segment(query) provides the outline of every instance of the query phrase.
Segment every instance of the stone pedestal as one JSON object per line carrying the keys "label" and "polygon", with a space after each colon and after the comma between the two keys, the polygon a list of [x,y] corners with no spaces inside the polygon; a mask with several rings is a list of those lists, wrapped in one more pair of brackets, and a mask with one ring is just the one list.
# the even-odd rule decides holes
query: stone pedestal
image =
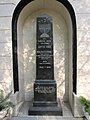
{"label": "stone pedestal", "polygon": [[57,101],[57,94],[56,96],[57,90],[56,92],[57,88],[55,81],[51,82],[53,81],[44,81],[44,84],[43,81],[36,81],[36,83],[34,85],[34,97],[33,106],[31,106],[28,112],[29,115],[55,115],[59,116],[58,115],[62,116],[62,110],[61,106],[60,101]]}
{"label": "stone pedestal", "polygon": [[59,106],[45,107],[41,106],[43,107],[31,107],[28,112],[28,115],[41,115],[46,116],[44,115],[49,116],[62,116],[62,110],[60,104]]}
{"label": "stone pedestal", "polygon": [[54,79],[54,65],[53,48],[53,22],[52,17],[51,17],[47,15],[42,15],[44,16],[39,16],[37,19],[37,34],[36,55],[36,79],[34,85],[34,97],[33,106],[31,107],[30,108],[28,112],[29,115],[62,115],[62,110],[59,101],[59,104],[58,105],[57,98],[57,85],[55,80]]}

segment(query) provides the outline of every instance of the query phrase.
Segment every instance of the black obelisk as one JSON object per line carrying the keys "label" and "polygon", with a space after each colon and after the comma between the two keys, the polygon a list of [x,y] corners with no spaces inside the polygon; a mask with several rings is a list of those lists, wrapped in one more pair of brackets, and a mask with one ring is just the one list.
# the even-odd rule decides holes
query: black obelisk
{"label": "black obelisk", "polygon": [[30,108],[28,112],[30,116],[31,115],[62,115],[62,111],[60,106],[58,106],[57,97],[57,85],[55,80],[54,79],[54,64],[53,47],[53,21],[52,17],[47,15],[45,15],[37,17],[37,24],[36,41],[37,39],[36,46],[36,79],[34,85],[34,96],[33,107]]}

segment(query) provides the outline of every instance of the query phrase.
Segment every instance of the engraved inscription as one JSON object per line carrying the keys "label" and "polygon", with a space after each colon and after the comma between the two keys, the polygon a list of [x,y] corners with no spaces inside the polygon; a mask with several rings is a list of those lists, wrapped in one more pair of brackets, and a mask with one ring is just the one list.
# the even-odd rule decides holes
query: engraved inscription
{"label": "engraved inscription", "polygon": [[[46,37],[47,39],[49,37],[48,33],[50,30],[50,24],[39,24],[39,29],[42,34],[41,33],[40,38]],[[38,22],[40,22],[39,20]]]}
{"label": "engraved inscription", "polygon": [[55,88],[52,86],[38,86],[35,88],[35,92],[46,94],[54,93],[55,92]]}
{"label": "engraved inscription", "polygon": [[[48,16],[40,16],[42,17],[38,17],[37,20],[37,44],[36,48],[37,46],[36,57],[36,64],[37,62],[36,67],[37,71],[36,69],[36,75],[37,79],[54,79],[54,72],[53,68],[54,70],[53,59],[53,34],[52,21],[52,17]],[[41,74],[42,72],[42,76]]]}

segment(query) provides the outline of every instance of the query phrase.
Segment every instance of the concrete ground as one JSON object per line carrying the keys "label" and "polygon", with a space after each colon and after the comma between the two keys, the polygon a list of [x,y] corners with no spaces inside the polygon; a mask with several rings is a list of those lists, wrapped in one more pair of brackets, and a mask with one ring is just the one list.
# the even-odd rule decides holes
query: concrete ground
{"label": "concrete ground", "polygon": [[25,102],[22,106],[19,113],[17,117],[12,117],[11,120],[86,120],[83,118],[74,118],[71,111],[70,107],[68,103],[64,103],[64,101],[62,104],[63,116],[28,116],[28,111],[30,104],[29,102]]}

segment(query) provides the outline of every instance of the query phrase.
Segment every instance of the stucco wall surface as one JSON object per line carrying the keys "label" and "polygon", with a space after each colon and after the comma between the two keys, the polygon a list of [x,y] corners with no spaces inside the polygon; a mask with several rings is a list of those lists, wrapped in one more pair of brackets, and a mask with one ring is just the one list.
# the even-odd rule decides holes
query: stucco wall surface
{"label": "stucco wall surface", "polygon": [[83,95],[88,98],[90,99],[90,0],[70,0],[70,1],[73,6],[76,13],[77,27],[77,91],[78,95]]}
{"label": "stucco wall surface", "polygon": [[[77,94],[79,95],[83,95],[89,98],[90,98],[90,0],[69,0],[71,3],[74,9],[76,14],[77,26]],[[13,82],[12,71],[12,46],[11,29],[11,23],[13,12],[16,6],[19,1],[20,0],[0,0],[0,88],[5,90],[5,92],[11,91],[13,87],[12,82]]]}

